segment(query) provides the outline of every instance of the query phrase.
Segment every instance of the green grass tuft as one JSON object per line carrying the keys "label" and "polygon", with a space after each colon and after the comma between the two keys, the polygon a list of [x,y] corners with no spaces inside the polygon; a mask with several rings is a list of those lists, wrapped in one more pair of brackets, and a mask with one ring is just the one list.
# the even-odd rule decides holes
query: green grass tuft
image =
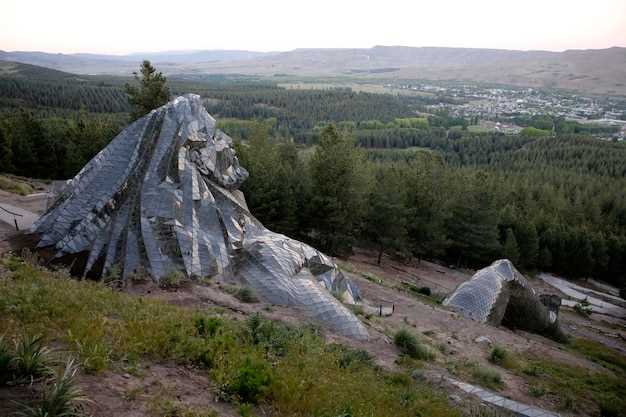
{"label": "green grass tuft", "polygon": [[3,176],[0,176],[0,189],[6,191],[24,196],[28,195],[34,192],[34,188],[27,183]]}
{"label": "green grass tuft", "polygon": [[500,366],[504,368],[511,369],[518,367],[518,363],[513,354],[505,348],[501,346],[496,345],[490,352],[488,359],[493,364]]}
{"label": "green grass tuft", "polygon": [[76,375],[79,369],[73,358],[67,361],[63,370],[56,378],[52,384],[45,388],[42,400],[37,406],[33,407],[22,405],[22,409],[18,415],[25,417],[78,417],[83,415],[81,405],[89,400],[82,393],[76,382]]}
{"label": "green grass tuft", "polygon": [[26,335],[16,341],[14,356],[12,363],[12,367],[18,380],[24,380],[30,378],[36,378],[48,376],[52,374],[52,370],[51,366],[53,361],[50,349],[43,345],[43,336],[39,335],[34,336]]}
{"label": "green grass tuft", "polygon": [[394,336],[394,344],[399,348],[400,352],[414,359],[425,360],[432,360],[434,356],[433,352],[426,346],[420,343],[415,336],[405,329],[401,329]]}
{"label": "green grass tuft", "polygon": [[473,381],[478,384],[484,387],[497,390],[502,388],[504,385],[500,374],[496,370],[476,364],[471,371],[471,376]]}

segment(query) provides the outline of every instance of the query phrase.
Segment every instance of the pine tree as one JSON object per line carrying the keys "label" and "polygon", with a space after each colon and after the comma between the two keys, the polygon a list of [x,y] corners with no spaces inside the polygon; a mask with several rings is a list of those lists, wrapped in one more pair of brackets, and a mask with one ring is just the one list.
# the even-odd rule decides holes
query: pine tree
{"label": "pine tree", "polygon": [[144,60],[140,68],[141,78],[137,72],[133,73],[136,81],[139,83],[139,87],[128,84],[125,85],[125,90],[133,109],[131,113],[131,119],[135,120],[150,112],[152,110],[168,102],[169,98],[169,90],[166,84],[166,78],[161,72],[157,72],[148,60]]}
{"label": "pine tree", "polygon": [[0,126],[0,172],[4,172],[6,173],[13,172],[14,168],[12,159],[13,155],[10,137],[4,133],[4,130]]}
{"label": "pine tree", "polygon": [[549,248],[545,246],[541,248],[538,260],[538,266],[544,271],[550,270],[552,267],[552,255]]}
{"label": "pine tree", "polygon": [[449,241],[448,254],[457,264],[467,263],[472,266],[482,266],[492,262],[497,255],[501,253],[501,248],[498,238],[498,217],[492,192],[488,191],[489,186],[486,182],[486,175],[483,171],[471,178],[463,178],[464,183],[455,185],[461,189],[456,191],[452,202],[451,214],[446,223],[447,237]]}
{"label": "pine tree", "polygon": [[378,254],[377,261],[380,266],[383,252],[389,250],[406,251],[407,240],[405,199],[402,179],[399,172],[390,168],[380,168],[376,173],[376,179],[368,197],[368,209],[365,217],[364,228],[369,239],[378,246]]}
{"label": "pine tree", "polygon": [[518,264],[520,253],[519,248],[513,230],[509,228],[506,233],[506,237],[504,245],[504,256],[514,264]]}
{"label": "pine tree", "polygon": [[334,254],[350,252],[364,211],[364,199],[367,188],[367,177],[364,169],[365,165],[362,153],[355,148],[353,140],[340,134],[332,124],[322,131],[319,144],[310,162],[311,182],[311,225],[322,248]]}

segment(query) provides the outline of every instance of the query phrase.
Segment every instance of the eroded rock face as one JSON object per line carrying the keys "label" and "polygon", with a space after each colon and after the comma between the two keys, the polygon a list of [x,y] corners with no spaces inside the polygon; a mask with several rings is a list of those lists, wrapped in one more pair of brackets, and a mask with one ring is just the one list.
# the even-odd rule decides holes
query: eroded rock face
{"label": "eroded rock face", "polygon": [[443,304],[452,308],[464,316],[473,320],[497,326],[502,324],[508,327],[518,328],[546,335],[560,340],[564,337],[560,330],[558,322],[558,307],[560,300],[553,297],[539,297],[528,281],[513,265],[508,259],[496,260],[489,266],[480,270],[473,275],[471,279],[459,285],[455,291],[444,300]]}
{"label": "eroded rock face", "polygon": [[38,247],[53,249],[55,258],[71,259],[80,274],[100,277],[116,269],[124,279],[139,271],[147,273],[157,282],[170,273],[182,272],[190,278],[208,277],[239,280],[250,285],[266,300],[275,304],[300,306],[314,319],[341,334],[360,339],[368,338],[367,331],[358,319],[332,295],[350,303],[358,302],[358,290],[341,273],[331,259],[308,245],[269,231],[250,213],[238,188],[248,176],[247,170],[240,166],[230,138],[215,127],[216,122],[206,111],[199,96],[185,94],[131,124],[81,170],[67,185],[55,203],[31,229],[40,236]]}

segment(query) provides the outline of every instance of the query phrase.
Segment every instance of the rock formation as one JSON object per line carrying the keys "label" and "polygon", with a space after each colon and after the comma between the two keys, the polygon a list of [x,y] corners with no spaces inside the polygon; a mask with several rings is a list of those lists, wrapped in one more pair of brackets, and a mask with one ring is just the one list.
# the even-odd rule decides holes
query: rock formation
{"label": "rock formation", "polygon": [[563,339],[558,322],[558,307],[560,303],[560,299],[555,300],[553,296],[543,297],[538,296],[527,280],[513,265],[509,260],[504,259],[496,261],[489,266],[476,272],[471,279],[459,285],[455,291],[444,300],[443,304],[450,307],[466,317],[482,323],[518,328],[550,336],[558,340]]}
{"label": "rock formation", "polygon": [[343,276],[331,259],[308,245],[269,231],[249,212],[242,193],[237,189],[249,174],[239,163],[230,138],[216,127],[216,122],[206,111],[198,95],[181,96],[134,122],[117,136],[69,182],[53,205],[31,229],[39,238],[38,247],[52,250],[52,257],[73,264],[73,273],[97,278],[118,270],[123,280],[136,273],[147,273],[157,282],[170,274],[183,273],[191,279],[202,277],[239,281],[251,286],[265,300],[275,304],[299,306],[315,320],[346,336],[365,340],[368,335],[364,325],[335,297],[352,304],[359,300],[358,289]]}

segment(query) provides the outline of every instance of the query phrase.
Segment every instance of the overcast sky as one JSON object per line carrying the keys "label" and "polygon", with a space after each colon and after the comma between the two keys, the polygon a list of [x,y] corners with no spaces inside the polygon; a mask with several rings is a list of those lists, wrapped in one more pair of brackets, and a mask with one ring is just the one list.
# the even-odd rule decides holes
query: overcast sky
{"label": "overcast sky", "polygon": [[347,1],[343,0],[259,0],[253,1],[231,0],[148,0],[0,0],[0,50],[37,50],[53,52],[77,52],[118,53],[190,49],[243,49],[263,51],[289,50],[294,48],[369,47],[376,45],[443,46],[493,48],[561,50],[626,46],[626,0],[432,0],[428,1],[408,0]]}

